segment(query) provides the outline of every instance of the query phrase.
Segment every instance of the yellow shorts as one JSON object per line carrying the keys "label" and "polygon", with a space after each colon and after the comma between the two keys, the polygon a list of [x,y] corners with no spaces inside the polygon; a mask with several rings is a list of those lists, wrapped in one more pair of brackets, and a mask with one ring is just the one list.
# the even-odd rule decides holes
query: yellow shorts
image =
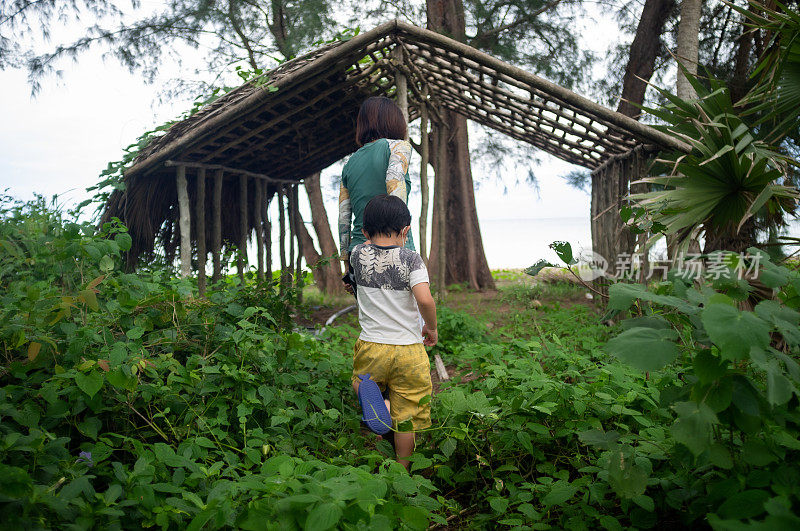
{"label": "yellow shorts", "polygon": [[[369,373],[372,380],[376,382],[383,392],[388,386],[389,392],[390,412],[395,429],[410,420],[415,431],[431,426],[430,410],[430,398],[432,394],[432,384],[430,376],[430,362],[426,351],[421,343],[409,345],[394,345],[368,342],[358,339],[355,344],[353,366],[353,382],[358,381],[358,375]],[[424,397],[428,397],[424,404],[420,404]]]}

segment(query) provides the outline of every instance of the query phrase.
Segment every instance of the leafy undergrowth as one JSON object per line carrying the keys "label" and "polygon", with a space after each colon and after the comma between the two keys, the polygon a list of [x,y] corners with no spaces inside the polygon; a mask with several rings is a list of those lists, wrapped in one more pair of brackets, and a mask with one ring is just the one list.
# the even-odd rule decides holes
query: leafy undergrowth
{"label": "leafy undergrowth", "polygon": [[[221,285],[204,300],[191,298],[192,285],[159,271],[120,272],[120,254],[131,244],[123,226],[108,226],[97,236],[92,228],[68,222],[39,204],[9,208],[0,223],[0,338],[5,356],[0,373],[0,517],[4,527],[321,529],[460,528],[578,529],[671,526],[732,528],[753,519],[772,529],[797,527],[797,402],[791,373],[785,383],[774,366],[763,380],[743,362],[703,364],[702,380],[753,377],[753,392],[742,398],[732,386],[730,405],[762,412],[760,423],[732,428],[717,392],[694,399],[693,361],[706,338],[690,329],[697,321],[654,308],[683,326],[682,356],[645,374],[606,353],[609,338],[627,354],[631,331],[656,321],[639,321],[623,333],[599,324],[599,315],[587,305],[563,305],[543,294],[540,307],[519,293],[502,292],[496,303],[510,307],[514,316],[487,327],[487,315],[441,307],[440,353],[474,377],[454,378],[432,399],[434,426],[423,433],[409,473],[391,459],[389,444],[362,437],[354,400],[349,391],[353,330],[332,326],[321,338],[293,331],[288,309],[295,303],[290,293],[282,298],[268,286]],[[617,298],[618,310],[647,294],[631,291]],[[789,323],[796,317],[787,309],[769,314]],[[676,296],[661,295],[651,301],[675,304]],[[715,398],[711,414],[704,407],[706,396]],[[660,342],[649,354],[664,354]]]}

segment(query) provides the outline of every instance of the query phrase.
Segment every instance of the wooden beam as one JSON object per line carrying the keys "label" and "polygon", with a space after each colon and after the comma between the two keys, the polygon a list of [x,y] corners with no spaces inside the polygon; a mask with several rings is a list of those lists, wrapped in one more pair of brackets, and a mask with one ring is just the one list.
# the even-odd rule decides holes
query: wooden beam
{"label": "wooden beam", "polygon": [[276,179],[267,175],[249,171],[216,164],[209,164],[203,163],[168,160],[163,164],[167,167],[178,167],[182,166],[186,168],[203,168],[207,170],[212,170],[223,171],[230,174],[243,176],[266,181],[270,183],[276,183],[293,184],[299,181]]}
{"label": "wooden beam", "polygon": [[239,253],[237,262],[238,268],[238,274],[241,282],[244,283],[244,279],[245,269],[247,265],[248,207],[247,201],[248,201],[247,187],[248,183],[246,175],[240,175],[239,181],[240,231],[240,239],[238,243]]}
{"label": "wooden beam", "polygon": [[465,59],[469,59],[523,82],[533,89],[539,90],[562,101],[571,107],[594,116],[599,120],[617,125],[635,135],[665,147],[689,153],[692,146],[669,135],[596,103],[568,89],[562,87],[465,44],[430,30],[424,29],[398,20],[395,22],[399,31],[413,36],[420,40],[446,49]]}
{"label": "wooden beam", "polygon": [[263,184],[261,180],[256,179],[254,182],[255,191],[254,206],[254,215],[255,235],[257,246],[257,278],[260,282],[264,280],[264,246],[262,220],[262,216],[263,208],[262,204],[263,200]]}
{"label": "wooden beam", "polygon": [[197,173],[196,182],[196,225],[197,247],[197,261],[198,275],[197,280],[198,288],[198,292],[201,297],[205,294],[206,288],[206,263],[207,251],[206,247],[205,202],[206,169],[200,168]]}
{"label": "wooden beam", "polygon": [[[343,60],[349,60],[349,56],[356,55],[369,44],[393,33],[398,28],[398,21],[389,21],[369,31],[360,34],[336,46],[316,59],[284,75],[274,82],[266,85],[230,105],[224,112],[190,129],[188,133],[167,143],[150,156],[136,163],[127,171],[126,175],[147,172],[160,162],[168,158],[171,154],[186,151],[209,137],[213,136],[226,125],[242,123],[239,119],[276,95],[290,94],[293,85],[306,79],[315,73],[321,72]],[[277,93],[273,93],[273,89],[278,89]]]}
{"label": "wooden beam", "polygon": [[[420,232],[419,237],[420,253],[423,260],[426,265],[428,264],[427,241],[427,223],[429,196],[429,191],[427,175],[427,169],[429,161],[429,144],[428,121],[428,108],[426,103],[421,106],[421,119],[420,123],[421,135],[420,145],[421,151],[420,179],[421,201],[421,208],[419,224]],[[427,88],[424,92],[427,93]]]}
{"label": "wooden beam", "polygon": [[217,170],[214,175],[213,205],[212,248],[213,271],[212,280],[215,284],[221,280],[222,272],[221,261],[222,233],[221,212],[222,208],[221,201],[223,178],[223,170]]}
{"label": "wooden beam", "polygon": [[180,247],[180,271],[181,277],[186,278],[191,275],[191,242],[190,238],[191,222],[191,217],[185,170],[185,166],[178,166],[176,179],[179,213]]}

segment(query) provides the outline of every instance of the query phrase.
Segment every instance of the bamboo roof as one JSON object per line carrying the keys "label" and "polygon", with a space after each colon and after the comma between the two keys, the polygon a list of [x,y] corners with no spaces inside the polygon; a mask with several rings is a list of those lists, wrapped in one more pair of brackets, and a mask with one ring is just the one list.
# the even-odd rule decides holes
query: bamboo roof
{"label": "bamboo roof", "polygon": [[[177,123],[142,149],[124,175],[127,192],[113,192],[103,218],[120,217],[128,224],[135,239],[133,252],[152,251],[157,231],[174,242],[176,229],[169,226],[176,210],[175,164],[214,166],[275,182],[297,182],[355,151],[355,119],[362,100],[373,95],[394,96],[396,75],[399,71],[407,77],[410,121],[419,116],[421,105],[428,105],[435,121],[438,109],[448,109],[518,140],[526,142],[561,159],[594,170],[608,160],[622,156],[638,145],[686,150],[684,143],[560,86],[443,35],[399,21],[391,21],[345,41],[331,43],[290,61],[218,98],[187,119]],[[223,237],[237,242],[234,226]]]}

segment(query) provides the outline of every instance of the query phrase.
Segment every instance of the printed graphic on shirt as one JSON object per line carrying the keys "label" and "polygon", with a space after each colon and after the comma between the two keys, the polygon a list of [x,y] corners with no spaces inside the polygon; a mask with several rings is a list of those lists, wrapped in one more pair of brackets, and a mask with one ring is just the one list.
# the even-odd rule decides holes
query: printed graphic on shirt
{"label": "printed graphic on shirt", "polygon": [[352,252],[351,261],[355,272],[356,282],[359,286],[399,291],[403,290],[407,291],[411,289],[411,276],[414,271],[425,270],[425,266],[419,254],[406,248],[395,247],[386,249],[371,245],[362,244],[355,247]]}
{"label": "printed graphic on shirt", "polygon": [[339,217],[338,221],[340,240],[340,256],[345,257],[350,244],[351,232],[351,202],[348,189],[342,184],[340,185],[339,202]]}
{"label": "printed graphic on shirt", "polygon": [[390,151],[390,156],[388,162],[386,176],[386,184],[387,194],[397,196],[406,203],[407,197],[405,178],[408,171],[409,161],[411,154],[411,146],[409,142],[404,140],[388,140]]}

